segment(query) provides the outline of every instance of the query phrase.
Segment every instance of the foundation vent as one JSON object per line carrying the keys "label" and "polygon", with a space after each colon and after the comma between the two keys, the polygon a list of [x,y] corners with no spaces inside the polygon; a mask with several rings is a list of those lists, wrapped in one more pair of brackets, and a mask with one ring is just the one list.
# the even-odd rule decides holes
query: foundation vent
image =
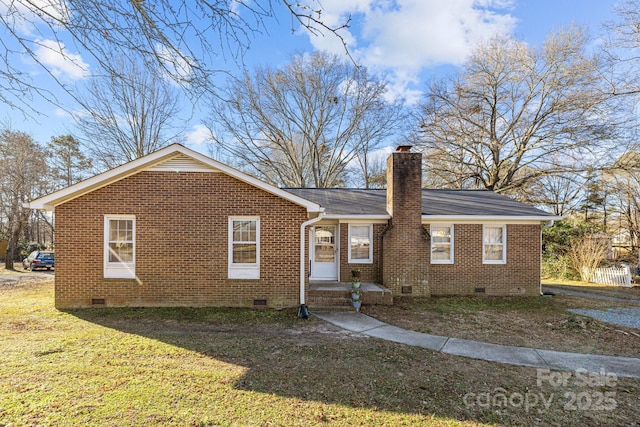
{"label": "foundation vent", "polygon": [[267,306],[267,300],[265,299],[254,299],[253,302],[253,306],[256,307],[263,307]]}
{"label": "foundation vent", "polygon": [[91,305],[105,305],[106,303],[106,302],[105,298],[92,298],[91,301]]}

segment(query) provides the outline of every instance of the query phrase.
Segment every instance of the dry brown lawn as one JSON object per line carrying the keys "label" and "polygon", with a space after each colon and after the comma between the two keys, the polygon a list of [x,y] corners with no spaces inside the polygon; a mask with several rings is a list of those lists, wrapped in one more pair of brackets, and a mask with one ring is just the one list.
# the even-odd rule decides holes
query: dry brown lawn
{"label": "dry brown lawn", "polygon": [[[606,385],[579,384],[575,372],[563,386],[539,381],[538,370],[453,356],[379,340],[339,329],[317,319],[299,320],[294,310],[281,311],[202,308],[106,309],[59,311],[54,308],[52,279],[47,276],[14,282],[0,282],[0,426],[90,425],[95,426],[429,426],[478,426],[490,425],[565,426],[638,425],[637,409],[640,404],[640,380],[620,378]],[[425,330],[424,321],[431,319],[428,331],[446,335],[473,330],[469,337],[487,339],[528,330],[521,323],[537,319],[544,322],[552,317],[537,312],[561,313],[565,299],[559,298],[539,302],[493,302],[473,300],[400,301],[395,307],[372,309],[370,314],[393,316],[394,323]],[[564,326],[558,318],[551,323],[578,344],[582,336],[589,346],[595,338],[578,326]],[[546,342],[561,341],[562,333],[552,333]],[[517,327],[499,319],[511,318]],[[439,315],[423,313],[426,308]]]}
{"label": "dry brown lawn", "polygon": [[[561,351],[635,357],[640,357],[640,330],[607,323],[568,312],[567,308],[585,308],[605,310],[611,307],[640,307],[636,305],[564,295],[557,292],[555,296],[523,298],[484,297],[396,298],[393,306],[365,306],[363,312],[382,321],[401,327],[431,334],[509,345],[547,349]],[[597,288],[601,295],[609,296],[613,292],[627,293],[630,297],[637,296],[640,302],[640,288],[627,289]]]}

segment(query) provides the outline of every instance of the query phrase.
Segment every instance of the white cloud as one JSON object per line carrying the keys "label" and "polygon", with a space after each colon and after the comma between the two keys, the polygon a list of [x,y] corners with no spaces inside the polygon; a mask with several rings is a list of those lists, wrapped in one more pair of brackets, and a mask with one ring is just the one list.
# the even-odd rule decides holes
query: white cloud
{"label": "white cloud", "polygon": [[79,54],[70,53],[66,48],[64,44],[58,41],[47,39],[34,41],[37,46],[34,51],[35,58],[47,68],[55,77],[62,78],[67,78],[73,80],[85,78],[89,75],[89,64],[86,63]]}
{"label": "white cloud", "polygon": [[165,76],[167,81],[176,84],[177,81],[189,81],[192,71],[192,66],[188,63],[188,59],[180,54],[160,44],[156,44],[155,48],[157,57],[163,62]]}
{"label": "white cloud", "polygon": [[56,107],[54,111],[54,116],[56,117],[68,119],[73,117],[72,113],[71,113],[66,110],[59,107]]}
{"label": "white cloud", "polygon": [[[406,88],[418,80],[418,74],[426,68],[446,64],[460,65],[466,58],[475,44],[496,34],[513,32],[517,19],[509,14],[512,0],[326,0],[321,3],[324,8],[321,19],[329,25],[341,25],[350,15],[352,19],[351,27],[341,32],[355,58],[370,69],[391,74],[392,90],[410,99],[416,95]],[[310,41],[316,49],[326,50],[338,54],[344,53],[344,48],[336,37],[326,34],[323,38],[310,36]]]}
{"label": "white cloud", "polygon": [[196,145],[200,145],[206,142],[211,140],[211,134],[208,128],[202,124],[198,124],[193,126],[192,131],[186,134],[186,140],[189,144]]}
{"label": "white cloud", "polygon": [[58,22],[68,20],[70,13],[68,6],[65,0],[22,0],[12,1],[0,0],[0,13],[12,27],[24,34],[33,34],[35,29],[34,27],[43,21],[53,26],[57,26]]}

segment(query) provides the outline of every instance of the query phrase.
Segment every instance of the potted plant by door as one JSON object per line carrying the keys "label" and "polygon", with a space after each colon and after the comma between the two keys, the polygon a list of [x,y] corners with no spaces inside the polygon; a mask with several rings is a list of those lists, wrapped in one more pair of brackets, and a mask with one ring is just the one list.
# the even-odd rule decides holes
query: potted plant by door
{"label": "potted plant by door", "polygon": [[359,289],[355,288],[351,291],[352,300],[352,304],[355,309],[359,312],[361,305],[361,293]]}
{"label": "potted plant by door", "polygon": [[352,278],[352,286],[355,288],[359,288],[360,286],[360,277],[361,273],[360,269],[353,269],[351,270]]}

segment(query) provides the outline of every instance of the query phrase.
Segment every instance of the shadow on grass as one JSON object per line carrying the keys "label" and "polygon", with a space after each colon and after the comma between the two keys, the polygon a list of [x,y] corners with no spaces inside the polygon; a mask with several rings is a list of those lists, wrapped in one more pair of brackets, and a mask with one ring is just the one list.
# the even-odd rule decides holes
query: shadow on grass
{"label": "shadow on grass", "polygon": [[172,308],[118,309],[106,308],[66,311],[77,318],[112,329],[156,340],[196,352],[218,360],[245,367],[248,371],[233,385],[236,389],[357,408],[420,415],[449,419],[510,425],[514,424],[589,425],[595,420],[572,412],[567,419],[558,400],[558,406],[545,413],[515,408],[503,411],[465,405],[464,397],[468,393],[484,393],[499,389],[523,393],[536,385],[536,371],[530,368],[516,367],[446,355],[423,349],[396,344],[347,332],[316,319],[298,320],[294,311],[260,311],[237,309],[193,308]]}

